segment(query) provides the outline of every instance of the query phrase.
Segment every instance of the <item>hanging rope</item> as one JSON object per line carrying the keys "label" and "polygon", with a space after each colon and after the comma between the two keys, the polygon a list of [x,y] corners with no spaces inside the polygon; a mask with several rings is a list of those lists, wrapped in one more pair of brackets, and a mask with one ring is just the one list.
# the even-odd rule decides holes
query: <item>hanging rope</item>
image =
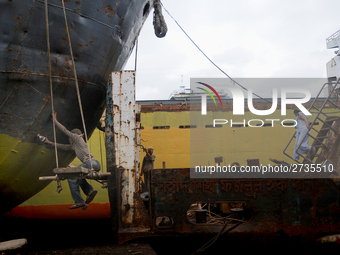
{"label": "hanging rope", "polygon": [[163,15],[162,14],[162,9],[161,5],[160,0],[154,0],[154,11],[153,22],[155,34],[157,37],[161,38],[165,36],[167,32],[167,26]]}
{"label": "hanging rope", "polygon": [[[49,30],[49,26],[48,9],[48,5],[47,0],[45,0],[45,14],[46,26],[47,46],[48,55],[49,73],[49,79],[51,98],[51,104],[52,112],[54,112],[54,104],[53,95],[52,76],[51,66],[50,55],[50,49]],[[59,168],[58,159],[57,144],[55,142],[55,152],[56,168]],[[57,178],[57,191],[59,194],[62,189],[60,181],[58,177]],[[54,141],[56,141],[56,134],[55,123],[53,119],[53,127]]]}
{"label": "hanging rope", "polygon": [[[82,105],[80,95],[79,88],[76,71],[74,59],[71,42],[69,30],[67,22],[66,10],[65,9],[64,0],[62,0],[63,11],[65,20],[66,30],[69,44],[70,52],[72,63],[74,76],[76,87],[77,94],[79,105],[81,116],[83,126],[85,137],[86,144],[89,150],[90,151],[88,143],[87,134],[84,118],[82,107]],[[91,169],[92,167],[92,163],[90,159]]]}
{"label": "hanging rope", "polygon": [[[164,6],[161,2],[161,4],[162,6],[165,11],[176,24],[186,36],[194,45],[204,56],[208,61],[212,64],[220,71],[226,76],[227,76],[232,83],[233,85],[237,85],[243,89],[244,90],[248,91],[248,89],[236,81],[224,71],[214,62],[206,55],[203,51],[193,40],[187,33],[180,25],[177,21]],[[252,94],[261,99],[269,103],[271,103],[270,101],[253,92],[252,93]]]}
{"label": "hanging rope", "polygon": [[[135,46],[135,70],[134,70],[136,74],[137,68],[137,63],[138,49],[138,41],[137,39]],[[136,78],[136,75],[135,76]]]}
{"label": "hanging rope", "polygon": [[103,173],[103,161],[102,146],[102,138],[101,133],[103,132],[100,131],[98,132],[99,136],[100,148],[101,160],[101,164],[102,168],[101,166],[101,170]]}
{"label": "hanging rope", "polygon": [[[50,54],[50,50],[49,31],[49,24],[48,26],[49,21],[48,16],[48,7],[47,0],[45,0],[45,11],[46,27],[47,45],[48,56],[49,72],[49,79],[51,98],[51,102],[52,112],[54,112],[54,105],[53,96],[52,79],[51,69]],[[55,143],[55,150],[56,166],[58,169],[58,164],[57,147]],[[55,123],[53,120],[53,125],[54,141],[56,141],[56,134],[55,127]]]}

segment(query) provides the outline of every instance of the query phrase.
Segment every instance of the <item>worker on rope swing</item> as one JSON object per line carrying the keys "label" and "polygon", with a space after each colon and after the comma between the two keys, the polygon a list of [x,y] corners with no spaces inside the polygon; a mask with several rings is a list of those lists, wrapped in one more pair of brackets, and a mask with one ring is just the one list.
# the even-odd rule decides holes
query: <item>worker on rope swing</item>
{"label": "worker on rope swing", "polygon": [[[70,144],[60,144],[56,143],[56,146],[61,149],[66,151],[69,150],[74,150],[76,155],[82,163],[79,167],[91,168],[96,171],[100,171],[100,164],[91,154],[86,143],[83,138],[83,134],[80,129],[75,128],[70,131],[66,129],[63,125],[58,122],[56,116],[56,112],[52,113],[53,120],[58,128],[65,134],[69,137]],[[84,179],[68,179],[68,183],[70,188],[72,198],[76,202],[68,209],[73,209],[86,207],[94,198],[98,192]],[[85,202],[81,195],[79,185],[87,196]],[[54,146],[55,144],[47,139],[43,142]]]}

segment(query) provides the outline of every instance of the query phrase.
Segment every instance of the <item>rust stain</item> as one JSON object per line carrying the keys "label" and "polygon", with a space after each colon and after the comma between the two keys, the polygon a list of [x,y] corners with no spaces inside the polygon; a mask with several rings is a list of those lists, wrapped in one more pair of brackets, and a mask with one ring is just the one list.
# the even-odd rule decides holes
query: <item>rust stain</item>
{"label": "rust stain", "polygon": [[94,45],[94,41],[98,40],[96,39],[98,38],[94,35],[92,35],[90,36],[94,39],[92,40],[91,41],[90,39],[89,44]]}
{"label": "rust stain", "polygon": [[66,68],[69,69],[73,68],[72,67],[69,61],[69,58],[65,57],[64,59],[65,65],[66,63]]}
{"label": "rust stain", "polygon": [[[196,111],[200,111],[201,109],[201,105],[199,104],[191,104],[191,105],[181,102],[180,102],[176,104],[172,104],[162,105],[154,104],[142,105],[142,112],[148,113],[146,112],[163,111],[170,111],[168,112],[177,111],[187,111],[191,110]],[[217,106],[210,104],[208,104],[208,111],[232,111],[232,105],[230,104],[225,105],[221,106]],[[255,102],[254,105],[256,109],[269,109],[271,105],[267,103],[259,103]],[[326,109],[336,109],[333,105],[329,105]],[[307,103],[303,105],[307,108],[311,105],[311,103]],[[318,102],[317,107],[321,107],[322,102]],[[245,111],[249,111],[249,107],[245,107]],[[294,109],[290,106],[287,106],[287,109]],[[281,107],[279,104],[277,110],[281,109]],[[336,104],[340,104],[337,101]]]}
{"label": "rust stain", "polygon": [[76,1],[76,4],[78,5],[82,4],[78,1]]}
{"label": "rust stain", "polygon": [[111,18],[115,15],[115,11],[113,10],[111,6],[107,5],[106,6],[103,2],[104,10],[104,12],[102,13],[107,14],[108,17]]}
{"label": "rust stain", "polygon": [[53,74],[58,66],[58,54],[55,59],[54,58],[52,68],[52,72]]}
{"label": "rust stain", "polygon": [[82,47],[87,46],[88,46],[88,44],[82,43],[77,43],[77,45]]}
{"label": "rust stain", "polygon": [[64,76],[64,71],[62,67],[60,67],[59,70],[59,76]]}

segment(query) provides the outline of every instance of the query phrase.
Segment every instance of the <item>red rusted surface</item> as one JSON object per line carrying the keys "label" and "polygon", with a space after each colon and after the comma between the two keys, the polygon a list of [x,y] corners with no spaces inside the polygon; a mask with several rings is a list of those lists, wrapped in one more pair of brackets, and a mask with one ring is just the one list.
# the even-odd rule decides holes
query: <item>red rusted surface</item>
{"label": "red rusted surface", "polygon": [[[298,237],[302,240],[311,240],[316,241],[320,236],[340,233],[340,188],[332,179],[198,179],[190,178],[190,169],[158,169],[151,172],[150,195],[149,205],[144,207],[140,200],[138,192],[134,194],[136,201],[136,220],[132,229],[121,228],[119,232],[119,243],[124,242],[134,238],[152,236],[186,235],[203,234],[217,234],[221,230],[222,224],[198,224],[188,218],[187,212],[193,204],[200,203],[214,204],[243,203],[250,216],[227,235],[242,240],[247,236],[247,240],[263,241],[265,242],[272,238],[291,237]],[[171,103],[158,102],[154,103],[146,103],[142,105],[142,113],[160,111],[182,111],[195,110],[200,111],[200,105],[188,105],[180,101]],[[326,142],[332,150],[322,152],[325,158],[331,158],[336,166],[340,148],[340,142],[338,136],[330,136]],[[171,224],[165,227],[160,227],[159,219],[163,217],[171,219]],[[268,104],[259,102],[256,109],[269,109]],[[220,106],[208,105],[209,111],[222,110]],[[225,111],[232,110],[232,104],[226,104],[222,106]],[[320,100],[313,105],[321,106],[324,101]],[[236,222],[230,221],[229,227],[234,226]],[[339,129],[337,121],[333,128]]]}
{"label": "red rusted surface", "polygon": [[[174,101],[171,101],[171,103],[161,101],[153,103],[147,102],[142,102],[142,111],[143,113],[159,111],[188,111],[190,110],[201,111],[201,106],[200,101],[195,102],[187,102],[184,100],[178,100]],[[227,101],[222,106],[220,105],[215,106],[213,103],[207,105],[209,111],[233,111],[232,99],[223,99]],[[257,101],[253,102],[255,109],[261,110],[270,109],[271,105],[271,98],[267,102]],[[313,105],[317,107],[321,107],[324,102],[322,98],[317,100]],[[331,98],[332,102],[337,105],[340,105],[340,100],[335,98]],[[324,109],[337,109],[331,104],[324,106]],[[311,107],[312,102],[302,104],[307,108]],[[294,110],[294,105],[286,105],[287,109]],[[280,103],[278,103],[277,110],[281,109]],[[249,107],[245,106],[245,111],[249,111]]]}
{"label": "red rusted surface", "polygon": [[[109,193],[111,206],[114,205],[113,220],[115,226],[119,226],[120,231],[126,232],[124,229],[140,228],[149,227],[148,214],[142,200],[138,195],[140,178],[138,170],[139,166],[140,150],[138,144],[140,144],[140,118],[137,118],[140,112],[140,105],[136,103],[134,92],[135,88],[134,79],[135,81],[135,73],[131,71],[123,71],[119,72],[113,72],[111,76],[110,89],[108,101],[107,114],[113,118],[107,118],[107,127],[112,127],[112,132],[107,133],[107,138],[113,138],[114,142],[110,144],[107,148],[110,153],[107,154],[108,159],[114,163],[115,167],[112,172],[113,176],[118,181],[114,193]],[[114,200],[110,199],[114,197]]]}
{"label": "red rusted surface", "polygon": [[[142,236],[171,235],[206,233],[218,233],[221,229],[221,225],[197,224],[187,219],[187,210],[195,202],[216,203],[244,202],[250,209],[251,217],[228,234],[238,238],[247,237],[253,239],[265,241],[267,237],[275,237],[286,236],[291,237],[298,236],[303,240],[315,240],[319,237],[331,233],[338,233],[340,229],[339,188],[331,179],[190,179],[190,169],[158,169],[153,171],[151,182],[150,210],[151,228],[146,233],[144,229]],[[168,228],[158,228],[155,219],[164,216],[171,217],[175,223]],[[123,242],[141,235],[142,234],[123,231],[120,235],[120,241]],[[236,224],[231,222],[229,226]]]}

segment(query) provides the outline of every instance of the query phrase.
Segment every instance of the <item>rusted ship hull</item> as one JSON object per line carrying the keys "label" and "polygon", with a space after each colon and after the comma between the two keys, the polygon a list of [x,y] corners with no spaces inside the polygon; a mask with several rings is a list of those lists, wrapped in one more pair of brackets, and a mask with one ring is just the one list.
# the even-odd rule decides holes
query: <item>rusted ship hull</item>
{"label": "rusted ship hull", "polygon": [[[5,1],[0,4],[0,31],[1,37],[0,57],[0,196],[2,203],[0,214],[4,213],[18,205],[44,188],[49,182],[39,182],[38,177],[42,175],[51,175],[56,163],[54,151],[40,143],[35,136],[39,133],[53,139],[53,128],[51,118],[52,109],[49,76],[45,14],[45,1]],[[65,2],[67,21],[69,29],[87,132],[90,137],[102,114],[105,104],[107,81],[110,71],[120,70],[124,65],[133,48],[136,39],[153,3],[147,0],[139,1],[72,1]],[[77,127],[82,129],[82,124],[65,24],[62,3],[58,0],[48,0],[48,9],[54,107],[60,122],[70,129]],[[70,163],[74,158],[73,154],[59,152],[59,165],[64,166]],[[57,142],[68,143],[68,139],[57,130]]]}

